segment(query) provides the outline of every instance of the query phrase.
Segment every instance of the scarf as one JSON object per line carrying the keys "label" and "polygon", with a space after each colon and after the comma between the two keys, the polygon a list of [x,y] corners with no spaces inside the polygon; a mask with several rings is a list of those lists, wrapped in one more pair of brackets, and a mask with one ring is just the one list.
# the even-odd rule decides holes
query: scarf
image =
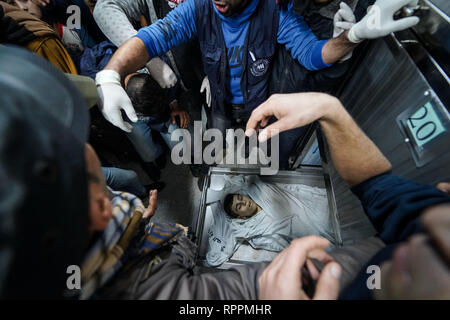
{"label": "scarf", "polygon": [[0,2],[0,7],[2,5],[5,16],[9,17],[16,21],[20,25],[24,26],[27,30],[31,32],[37,37],[41,37],[50,36],[58,38],[56,32],[46,23],[27,12],[15,6],[2,2]]}
{"label": "scarf", "polygon": [[[123,266],[127,262],[131,260],[140,258],[162,247],[170,244],[177,240],[180,236],[187,234],[187,228],[179,224],[150,222],[142,218],[145,208],[140,200],[135,196],[128,193],[111,191],[113,197],[112,199],[113,215],[105,230],[99,236],[99,237],[89,249],[81,268],[82,278],[82,287],[79,299],[89,299],[95,292],[109,281]],[[144,232],[142,236],[139,234],[144,223]],[[135,252],[131,248],[135,246],[139,249]]]}

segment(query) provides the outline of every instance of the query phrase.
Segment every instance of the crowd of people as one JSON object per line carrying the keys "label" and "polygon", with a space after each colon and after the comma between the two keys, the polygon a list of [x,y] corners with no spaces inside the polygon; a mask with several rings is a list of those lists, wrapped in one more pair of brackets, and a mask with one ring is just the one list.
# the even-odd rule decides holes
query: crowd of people
{"label": "crowd of people", "polygon": [[[412,27],[420,21],[417,17],[393,18],[402,7],[418,5],[416,0],[53,0],[0,0],[0,133],[0,175],[2,182],[0,189],[0,297],[63,297],[85,299],[381,299],[450,299],[450,214],[450,184],[444,182],[437,186],[424,185],[393,175],[391,165],[376,146],[358,127],[339,100],[330,94],[340,85],[360,51],[360,43]],[[280,169],[288,169],[291,153],[310,125],[318,123],[327,140],[334,166],[359,200],[379,235],[345,247],[328,248],[331,241],[317,235],[295,239],[270,262],[235,267],[226,271],[197,274],[193,272],[197,249],[186,227],[175,223],[154,222],[151,218],[157,209],[157,195],[165,188],[160,174],[166,165],[166,155],[175,146],[170,134],[179,128],[193,130],[193,122],[202,120],[202,105],[207,116],[207,126],[223,133],[230,128],[243,128],[249,137],[256,133],[261,143],[279,131]],[[95,105],[104,117],[99,123],[130,143],[151,183],[145,185],[134,171],[107,165],[89,138],[89,113],[94,119]],[[262,209],[252,200],[233,195],[227,201],[226,209],[231,215],[254,215]],[[74,290],[67,287],[67,266],[81,266],[81,286]],[[381,287],[374,291],[367,286],[369,264],[381,267]],[[191,164],[191,173],[196,176],[205,175],[204,165]],[[249,205],[248,212],[239,212],[240,201]],[[114,141],[114,153],[121,153],[121,143]]]}

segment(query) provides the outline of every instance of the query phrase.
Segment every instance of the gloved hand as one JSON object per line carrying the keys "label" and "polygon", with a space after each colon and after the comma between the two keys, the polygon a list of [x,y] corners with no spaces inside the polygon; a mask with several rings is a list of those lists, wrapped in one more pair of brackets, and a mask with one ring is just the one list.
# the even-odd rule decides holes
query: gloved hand
{"label": "gloved hand", "polygon": [[201,93],[205,92],[206,96],[206,103],[208,107],[211,107],[211,93],[209,80],[207,76],[206,75],[202,82],[200,90]]}
{"label": "gloved hand", "polygon": [[[337,12],[334,17],[334,22],[333,20],[334,25],[333,38],[335,38],[339,36],[346,31],[351,29],[355,23],[356,19],[354,14],[352,10],[345,2],[340,2],[340,8]],[[351,51],[339,61],[343,62],[351,58],[353,51]]]}
{"label": "gloved hand", "polygon": [[355,43],[359,43],[366,39],[374,39],[386,36],[391,33],[403,30],[411,27],[415,25],[420,21],[418,17],[409,17],[398,20],[394,20],[394,14],[405,6],[416,6],[419,0],[377,0],[363,19],[352,27],[348,34],[349,41]]}
{"label": "gloved hand", "polygon": [[162,88],[170,88],[174,87],[177,82],[177,78],[175,74],[172,70],[170,66],[165,63],[160,57],[156,57],[147,62],[146,66],[150,74],[154,79],[160,86]]}
{"label": "gloved hand", "polygon": [[132,132],[132,126],[123,120],[121,112],[122,108],[128,117],[132,122],[136,122],[138,119],[137,117],[131,101],[121,85],[120,76],[115,70],[103,70],[96,74],[96,78],[95,80],[99,97],[99,107],[105,119],[114,125],[127,132]]}
{"label": "gloved hand", "polygon": [[339,36],[344,32],[351,29],[356,22],[356,19],[354,14],[352,10],[345,2],[341,2],[340,4],[340,8],[337,12],[334,17],[334,22],[333,20],[334,25],[333,38],[335,38]]}

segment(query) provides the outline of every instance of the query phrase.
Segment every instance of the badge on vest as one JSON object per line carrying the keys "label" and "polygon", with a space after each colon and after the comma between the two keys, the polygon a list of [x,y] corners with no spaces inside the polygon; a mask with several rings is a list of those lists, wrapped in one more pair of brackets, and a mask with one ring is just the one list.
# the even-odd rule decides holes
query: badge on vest
{"label": "badge on vest", "polygon": [[260,59],[252,63],[250,70],[253,76],[258,77],[262,76],[263,75],[267,72],[269,66],[269,62],[268,59]]}
{"label": "badge on vest", "polygon": [[262,59],[256,60],[256,58],[253,52],[249,51],[252,61],[253,59],[253,64],[251,65],[250,70],[253,76],[258,77],[259,77],[265,74],[268,68],[269,64],[269,63],[268,59]]}

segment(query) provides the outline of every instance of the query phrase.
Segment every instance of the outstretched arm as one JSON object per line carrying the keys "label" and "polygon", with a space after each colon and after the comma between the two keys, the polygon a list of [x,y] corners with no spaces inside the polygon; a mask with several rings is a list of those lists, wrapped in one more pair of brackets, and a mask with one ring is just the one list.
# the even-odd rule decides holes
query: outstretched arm
{"label": "outstretched arm", "polygon": [[296,15],[292,9],[292,5],[289,5],[287,10],[280,10],[280,21],[278,35],[278,42],[285,45],[293,57],[297,59],[303,66],[309,70],[319,70],[343,59],[361,42],[367,39],[377,39],[388,35],[388,34],[409,28],[415,25],[419,22],[419,18],[414,16],[397,20],[394,20],[394,16],[402,7],[409,6],[416,6],[418,0],[377,0],[365,17],[360,21],[349,28],[350,16],[346,16],[336,19],[335,24],[335,30],[337,28],[349,30],[337,37],[329,40],[318,40],[303,20],[303,18]]}
{"label": "outstretched arm", "polygon": [[280,132],[309,124],[315,121],[319,121],[329,145],[333,162],[339,174],[350,186],[354,186],[370,178],[386,172],[392,168],[390,163],[376,146],[362,131],[347,112],[338,99],[326,94],[318,93],[300,93],[296,94],[274,95],[252,112],[251,116],[247,124],[246,135],[251,135],[259,126],[264,127],[272,116],[275,116],[278,120],[260,132],[258,140],[263,141]]}
{"label": "outstretched arm", "polygon": [[142,68],[146,64],[149,59],[149,55],[143,42],[140,38],[134,37],[127,41],[115,52],[113,56],[104,69],[105,70],[112,70],[116,72],[120,75],[121,79],[125,76]]}
{"label": "outstretched arm", "polygon": [[346,56],[353,50],[356,48],[357,44],[353,43],[348,40],[348,31],[343,33],[343,34],[336,38],[331,39],[326,42],[322,50],[322,58],[325,64],[332,64],[342,59]]}

